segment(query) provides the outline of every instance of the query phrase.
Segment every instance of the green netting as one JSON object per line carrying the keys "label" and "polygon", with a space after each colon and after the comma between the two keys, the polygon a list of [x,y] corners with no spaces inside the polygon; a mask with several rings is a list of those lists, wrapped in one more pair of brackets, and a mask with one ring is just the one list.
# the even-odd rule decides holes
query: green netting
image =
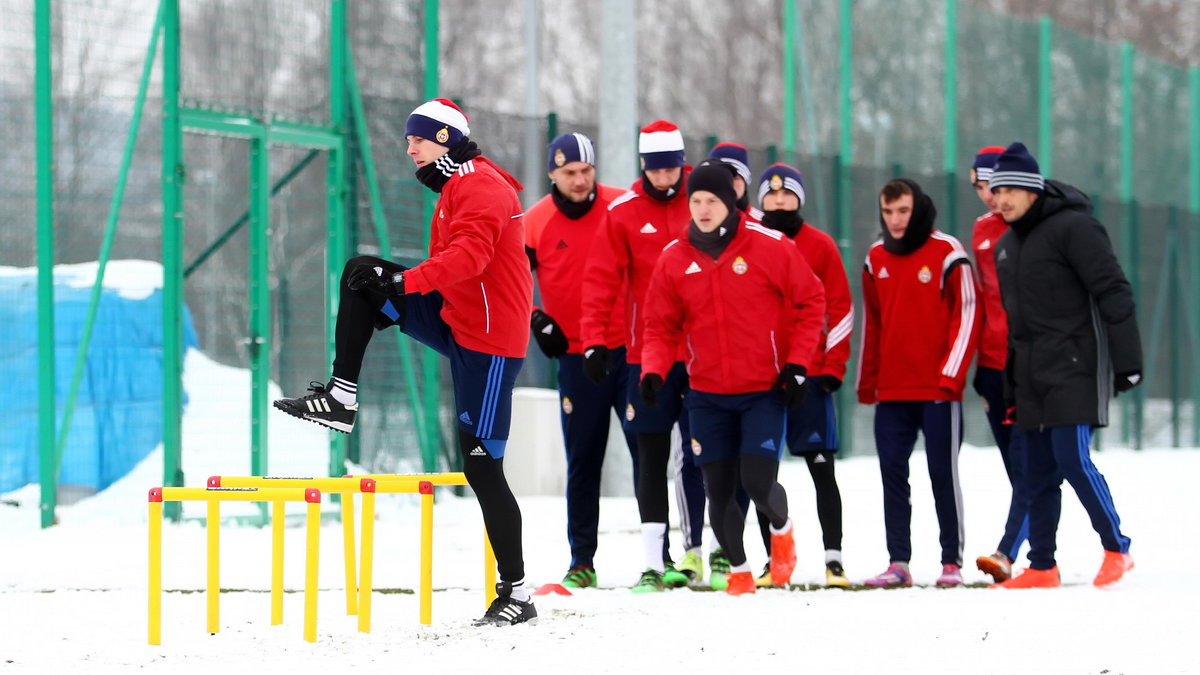
{"label": "green netting", "polygon": [[[900,173],[918,180],[939,204],[939,226],[966,242],[981,207],[966,179],[971,157],[980,146],[1023,140],[1054,175],[1088,192],[1139,292],[1141,320],[1151,364],[1147,395],[1169,398],[1173,376],[1198,370],[1195,332],[1196,215],[1175,211],[1178,235],[1170,238],[1171,207],[1188,205],[1190,99],[1188,71],[1135,54],[1131,84],[1134,209],[1121,203],[1122,48],[1057,28],[1051,32],[1050,147],[1040,148],[1040,23],[993,14],[969,2],[957,2],[955,69],[958,89],[954,169],[946,173],[946,1],[859,0],[854,3],[850,125],[842,129],[839,3],[822,0],[796,0],[803,49],[796,95],[796,156],[783,157],[780,128],[761,128],[753,138],[718,138],[750,144],[755,175],[772,161],[792,160],[805,175],[807,220],[840,237],[856,295],[862,258],[878,232],[877,191],[886,180]],[[156,4],[140,0],[58,0],[54,1],[56,263],[96,260]],[[181,2],[182,93],[185,105],[247,113],[266,123],[283,119],[330,126],[331,4],[326,0]],[[374,156],[390,249],[382,252],[352,116],[346,126],[347,253],[379,254],[411,264],[426,257],[428,191],[415,181],[403,137],[405,116],[425,98],[424,1],[346,3],[347,29]],[[198,263],[185,282],[186,297],[205,355],[242,369],[249,364],[249,227],[235,227],[249,206],[249,142],[190,133],[185,138],[185,265]],[[290,394],[328,376],[324,274],[330,261],[327,156],[301,147],[270,148],[271,184],[294,172],[270,205],[271,378]],[[0,76],[0,219],[0,265],[31,266],[35,260],[33,25],[31,3],[3,0],[0,51],[10,65]],[[382,333],[363,365],[363,415],[350,452],[373,471],[419,470],[418,438],[397,335]],[[580,130],[599,140],[595,118],[556,122],[496,112],[494,102],[460,82],[446,81],[438,93],[457,98],[471,117],[472,135],[486,154],[527,184],[526,205],[545,193],[544,158],[528,147],[544,148],[548,134]],[[161,260],[161,75],[155,69],[112,256]],[[683,58],[665,60],[640,75],[644,86],[710,76]],[[772,69],[746,66],[745,58],[722,56],[707,68],[729,68],[719,76],[769,89]],[[750,116],[753,106],[739,88],[727,100],[708,101],[714,126]],[[552,386],[554,366],[532,350],[519,384]],[[847,405],[861,452],[870,452],[870,409]],[[699,162],[711,141],[710,128],[686,128],[688,161]],[[437,388],[443,451],[453,446],[448,387]],[[663,111],[641,103],[648,119],[698,105],[675,94]],[[425,386],[423,350],[409,342],[416,381]],[[968,441],[988,443],[986,430],[978,422],[967,426]],[[781,55],[782,35],[765,28],[761,36]],[[846,170],[848,199],[839,202],[838,167]],[[843,131],[853,140],[850,157],[839,157]],[[443,359],[429,361],[441,383],[447,380]],[[443,24],[463,8],[443,3]],[[250,416],[239,401],[229,415]],[[671,14],[673,2],[653,10]]]}

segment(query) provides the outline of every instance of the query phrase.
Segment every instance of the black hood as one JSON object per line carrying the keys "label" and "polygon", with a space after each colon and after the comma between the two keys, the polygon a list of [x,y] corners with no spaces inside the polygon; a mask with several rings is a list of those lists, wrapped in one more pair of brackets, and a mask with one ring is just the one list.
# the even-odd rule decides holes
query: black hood
{"label": "black hood", "polygon": [[1044,192],[1021,218],[1009,224],[1012,229],[1021,237],[1027,235],[1036,225],[1052,215],[1064,211],[1076,211],[1088,215],[1092,214],[1092,205],[1090,199],[1076,187],[1054,180],[1046,180]]}
{"label": "black hood", "polygon": [[885,250],[893,254],[906,255],[915,251],[927,241],[932,232],[937,212],[932,200],[920,187],[916,182],[906,178],[896,179],[908,185],[913,194],[913,210],[905,234],[899,239],[893,238],[888,231],[881,213],[879,218],[882,234],[882,239]]}

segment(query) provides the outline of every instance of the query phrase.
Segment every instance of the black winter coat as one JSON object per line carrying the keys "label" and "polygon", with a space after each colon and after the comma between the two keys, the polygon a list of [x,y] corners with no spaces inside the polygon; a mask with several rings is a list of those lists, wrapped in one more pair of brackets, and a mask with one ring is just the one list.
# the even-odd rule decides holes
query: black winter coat
{"label": "black winter coat", "polygon": [[1009,231],[1000,239],[994,251],[1003,305],[1006,311],[1009,331],[1006,392],[1007,404],[1016,406],[1016,426],[1023,430],[1076,424],[1108,425],[1108,402],[1115,393],[1113,377],[1142,371],[1142,350],[1131,287],[1115,256],[1105,228],[1091,216],[1091,202],[1076,188],[1049,180],[1043,193],[1024,217],[1012,223]]}

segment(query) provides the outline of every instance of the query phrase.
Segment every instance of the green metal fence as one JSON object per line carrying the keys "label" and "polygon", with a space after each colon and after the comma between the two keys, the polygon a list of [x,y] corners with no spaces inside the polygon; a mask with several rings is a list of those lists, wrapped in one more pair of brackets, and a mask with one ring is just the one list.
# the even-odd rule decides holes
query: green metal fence
{"label": "green metal fence", "polygon": [[[403,143],[403,119],[416,104],[433,95],[451,95],[465,105],[481,148],[516,176],[539,172],[544,158],[525,156],[526,135],[581,130],[597,138],[597,121],[500,115],[438,76],[438,1],[346,3],[342,0],[165,2],[160,24],[155,4],[137,0],[40,0],[6,5],[0,49],[12,67],[0,80],[0,219],[0,266],[30,267],[111,258],[159,259],[194,316],[203,352],[222,363],[255,371],[256,403],[230,407],[258,426],[252,443],[263,445],[270,426],[262,390],[269,379],[291,393],[329,373],[333,287],[343,260],[357,251],[412,262],[424,257],[432,196],[416,182]],[[889,177],[903,173],[920,181],[939,205],[939,226],[966,242],[981,207],[965,177],[973,152],[983,145],[1025,140],[1048,175],[1077,185],[1090,195],[1136,288],[1147,353],[1147,384],[1122,401],[1118,423],[1104,442],[1200,445],[1200,271],[1200,73],[1154,61],[1130,46],[1090,40],[1042,20],[1028,21],[993,14],[963,0],[796,0],[778,3],[783,125],[751,138],[718,138],[705,128],[686,129],[688,157],[694,164],[717,139],[746,143],[756,172],[772,161],[792,161],[804,172],[809,196],[805,217],[836,236],[857,294],[862,257],[877,232],[876,190]],[[427,470],[454,465],[444,365],[427,350],[389,333],[378,340],[364,363],[362,424],[347,445],[333,444],[331,472],[348,456],[375,471]],[[871,452],[870,415],[845,387],[840,397],[844,435],[852,452]],[[550,387],[553,368],[533,350],[519,383]],[[61,435],[64,392],[58,392],[57,413],[43,419],[43,444],[53,449]],[[990,444],[982,416],[968,401],[968,441]],[[682,59],[663,66],[677,79],[704,77],[703,64]],[[132,127],[149,52],[153,66],[139,126]],[[176,420],[164,439],[186,457]],[[527,187],[527,205],[546,191],[541,181]],[[178,392],[167,398],[166,419],[178,408]],[[45,367],[72,368],[74,361],[47,361]],[[261,455],[250,468],[264,470],[268,460]]]}

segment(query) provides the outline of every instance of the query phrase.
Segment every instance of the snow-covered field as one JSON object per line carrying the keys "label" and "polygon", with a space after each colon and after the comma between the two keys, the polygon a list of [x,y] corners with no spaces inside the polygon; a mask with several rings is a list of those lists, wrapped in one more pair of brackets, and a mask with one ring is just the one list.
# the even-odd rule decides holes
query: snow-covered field
{"label": "snow-covered field", "polygon": [[[484,630],[469,625],[482,612],[481,521],[474,499],[441,495],[435,514],[434,625],[419,626],[415,594],[379,593],[374,596],[373,633],[361,635],[345,612],[340,526],[331,519],[322,527],[318,639],[314,645],[302,641],[302,594],[286,595],[284,626],[269,625],[269,529],[227,524],[222,528],[222,587],[235,590],[221,595],[221,633],[206,633],[204,593],[205,576],[203,505],[189,505],[184,523],[166,526],[162,646],[146,645],[146,491],[161,482],[161,450],[109,490],[60,510],[60,526],[38,529],[36,485],[2,496],[20,506],[0,505],[0,673],[240,672],[344,672],[359,666],[385,671],[484,672],[1019,673],[1200,673],[1200,655],[1188,645],[1200,626],[1195,609],[1200,599],[1191,565],[1200,558],[1196,529],[1200,451],[1111,449],[1098,453],[1095,460],[1109,482],[1138,566],[1123,582],[1106,591],[1089,585],[1102,557],[1099,542],[1068,486],[1065,490],[1058,559],[1067,588],[1016,592],[977,588],[870,591],[767,591],[741,598],[684,589],[646,596],[627,591],[642,570],[636,506],[631,497],[604,499],[597,567],[603,588],[537,598],[539,624]],[[845,508],[845,564],[855,582],[881,571],[886,565],[878,468],[873,456],[842,460],[837,469]],[[970,562],[996,547],[1009,493],[995,449],[964,447],[960,464],[966,514],[968,582],[985,581]],[[226,440],[213,440],[211,421],[229,396],[211,401],[199,386],[193,394],[184,426],[188,483],[200,486],[209,474],[245,475],[248,462],[246,425],[235,419],[225,426]],[[418,504],[412,497],[390,495],[379,497],[374,582],[376,589],[416,589],[418,567]],[[568,565],[564,499],[557,497],[523,498],[527,579],[532,586],[558,581]],[[781,472],[796,523],[800,563],[793,582],[818,583],[823,579],[823,560],[810,480],[802,462],[788,459]],[[276,475],[324,474],[326,435],[318,427],[280,416],[271,420],[271,470]],[[913,458],[914,552],[912,567],[917,583],[931,584],[939,572],[936,524],[922,456]],[[303,527],[296,517],[287,530],[285,581],[291,591],[303,588]],[[188,360],[188,380],[244,377],[191,353]],[[747,537],[751,563],[760,568],[765,557],[756,530]],[[249,505],[229,504],[223,514],[253,513]]]}

